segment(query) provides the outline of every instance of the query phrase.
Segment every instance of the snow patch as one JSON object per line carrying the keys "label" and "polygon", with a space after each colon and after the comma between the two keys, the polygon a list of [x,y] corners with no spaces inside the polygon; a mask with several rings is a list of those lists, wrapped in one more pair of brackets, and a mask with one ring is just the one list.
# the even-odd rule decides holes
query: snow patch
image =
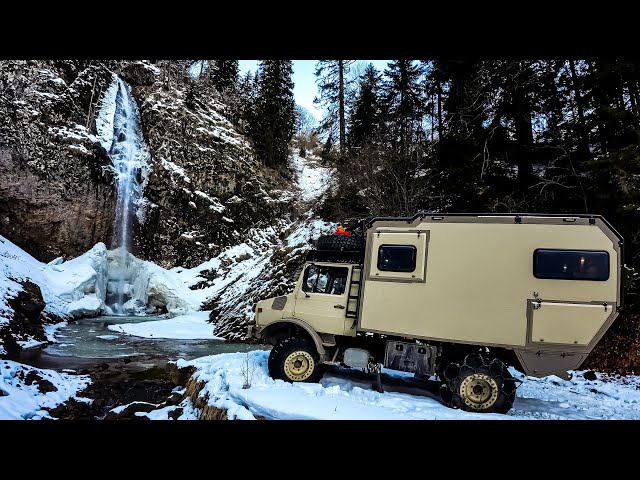
{"label": "snow patch", "polygon": [[109,341],[118,339],[120,337],[117,335],[110,335],[106,334],[108,335],[96,335],[96,338]]}
{"label": "snow patch", "polygon": [[[59,373],[52,370],[38,369],[15,362],[6,360],[0,360],[0,420],[12,420],[52,418],[45,408],[53,408],[73,397],[81,390],[87,387],[90,382],[89,376],[83,375],[70,375],[66,373]],[[34,373],[42,379],[50,382],[56,390],[44,393],[40,392],[37,379],[29,386],[25,381],[28,375]]]}
{"label": "snow patch", "polygon": [[[37,260],[4,237],[0,235],[0,325],[7,324],[13,316],[13,311],[9,305],[8,300],[17,296],[22,289],[20,281],[31,281],[39,286],[46,304],[44,314],[51,314],[61,318],[68,317],[67,301],[59,297],[62,289],[63,290],[68,281],[63,272],[47,271],[51,267]],[[4,349],[0,343],[0,353],[4,353]],[[26,339],[22,341],[30,341]]]}
{"label": "snow patch", "polygon": [[107,329],[139,337],[150,338],[181,339],[195,339],[224,340],[224,339],[213,335],[213,325],[207,322],[209,317],[210,311],[198,311],[168,319],[136,323],[129,323],[114,325],[109,325]]}
{"label": "snow patch", "polygon": [[100,100],[98,113],[96,117],[96,121],[97,139],[105,150],[109,152],[111,148],[113,140],[114,124],[114,120],[116,109],[116,99],[118,91],[118,82],[117,76],[113,73],[111,82],[103,94]]}
{"label": "snow patch", "polygon": [[335,169],[320,166],[317,160],[309,158],[304,158],[295,153],[289,156],[289,164],[296,174],[298,188],[300,189],[303,202],[311,201],[319,199],[329,188]]}
{"label": "snow patch", "polygon": [[161,163],[164,168],[174,173],[183,178],[186,183],[190,183],[191,181],[183,167],[180,166],[166,159],[161,159]]}
{"label": "snow patch", "polygon": [[213,198],[204,192],[195,189],[194,193],[200,197],[205,199],[211,203],[212,205],[209,206],[209,208],[219,213],[222,213],[225,209],[226,207],[220,203],[217,199]]}

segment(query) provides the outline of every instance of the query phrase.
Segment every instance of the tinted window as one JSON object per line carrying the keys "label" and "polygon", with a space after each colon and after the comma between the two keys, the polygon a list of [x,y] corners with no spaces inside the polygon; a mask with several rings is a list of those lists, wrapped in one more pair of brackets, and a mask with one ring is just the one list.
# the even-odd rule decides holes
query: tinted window
{"label": "tinted window", "polygon": [[411,272],[415,270],[416,264],[416,254],[417,250],[415,246],[407,245],[380,245],[378,253],[378,258],[377,267],[379,271]]}
{"label": "tinted window", "polygon": [[310,265],[305,272],[305,277],[303,287],[303,291],[311,293],[320,293],[341,295],[345,291],[348,268]]}
{"label": "tinted window", "polygon": [[609,279],[609,254],[605,251],[567,250],[537,249],[534,253],[534,274],[535,278],[550,279],[583,280],[592,280],[603,281]]}

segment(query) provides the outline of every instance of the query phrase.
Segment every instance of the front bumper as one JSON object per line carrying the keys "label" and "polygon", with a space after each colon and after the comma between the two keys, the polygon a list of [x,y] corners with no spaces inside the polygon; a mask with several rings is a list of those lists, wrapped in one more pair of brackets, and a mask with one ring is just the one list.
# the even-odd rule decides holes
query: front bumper
{"label": "front bumper", "polygon": [[260,332],[262,329],[262,327],[254,324],[251,324],[247,326],[247,334],[245,338],[245,340],[260,340],[261,338]]}

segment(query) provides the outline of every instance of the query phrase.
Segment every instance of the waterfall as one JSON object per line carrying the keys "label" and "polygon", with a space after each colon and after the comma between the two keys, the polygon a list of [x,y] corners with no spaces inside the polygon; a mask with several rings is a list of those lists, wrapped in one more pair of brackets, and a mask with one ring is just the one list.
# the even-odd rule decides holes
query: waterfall
{"label": "waterfall", "polygon": [[117,253],[117,258],[110,262],[108,275],[107,302],[114,313],[121,314],[127,313],[126,302],[134,296],[131,283],[132,276],[129,253],[132,247],[132,238],[135,228],[135,220],[142,220],[142,212],[140,208],[143,200],[144,178],[146,180],[148,152],[140,136],[138,108],[131,94],[130,88],[120,77],[115,77],[114,81],[105,95],[102,108],[96,123],[100,139],[105,147],[109,146],[108,151],[113,164],[117,185],[117,199],[112,244]]}

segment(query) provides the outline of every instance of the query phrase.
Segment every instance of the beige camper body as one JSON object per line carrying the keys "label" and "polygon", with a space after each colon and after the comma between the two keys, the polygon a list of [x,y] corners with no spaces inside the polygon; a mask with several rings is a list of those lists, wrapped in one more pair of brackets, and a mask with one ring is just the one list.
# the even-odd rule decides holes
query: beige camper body
{"label": "beige camper body", "polygon": [[[251,336],[277,344],[289,335],[301,335],[314,343],[318,363],[343,362],[345,351],[358,367],[359,355],[369,355],[368,361],[387,365],[401,341],[408,349],[411,343],[427,347],[422,368],[415,365],[422,360],[405,361],[407,371],[418,371],[423,368],[442,377],[446,364],[474,351],[486,352],[534,377],[578,368],[617,316],[621,303],[622,238],[601,216],[517,215],[448,215],[418,214],[410,218],[373,218],[363,225],[365,244],[363,255],[336,252],[335,257],[315,252],[305,266],[293,292],[289,295],[261,301],[257,306],[256,325],[250,327]],[[319,279],[335,283],[332,291],[309,287]]]}

